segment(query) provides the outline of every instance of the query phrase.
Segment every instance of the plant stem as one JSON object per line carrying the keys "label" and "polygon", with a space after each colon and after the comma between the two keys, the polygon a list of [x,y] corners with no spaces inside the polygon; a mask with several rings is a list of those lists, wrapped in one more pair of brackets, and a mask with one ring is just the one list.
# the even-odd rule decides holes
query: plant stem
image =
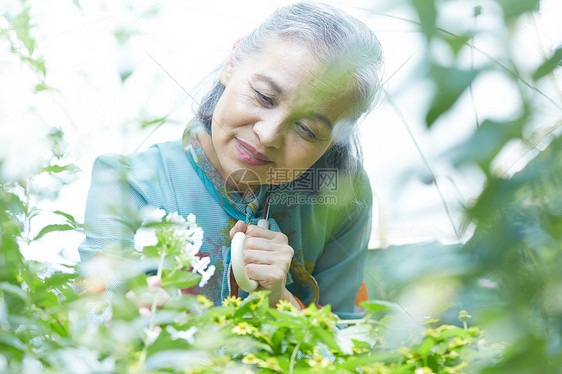
{"label": "plant stem", "polygon": [[[162,279],[163,266],[165,257],[167,251],[163,250],[160,255],[160,260],[156,276],[160,279]],[[153,316],[156,310],[157,306],[157,298],[155,295],[151,308],[151,317]],[[152,326],[152,321],[149,325],[149,328],[153,327]],[[166,248],[167,249],[167,245]]]}
{"label": "plant stem", "polygon": [[294,370],[294,368],[296,357],[298,351],[300,346],[300,342],[298,342],[298,343],[293,351],[291,355],[290,362],[289,370],[289,374],[292,374]]}

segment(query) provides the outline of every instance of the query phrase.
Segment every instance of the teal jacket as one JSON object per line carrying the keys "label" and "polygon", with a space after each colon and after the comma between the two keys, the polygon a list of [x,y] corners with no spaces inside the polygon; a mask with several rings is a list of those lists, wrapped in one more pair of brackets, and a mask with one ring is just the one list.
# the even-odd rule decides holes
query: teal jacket
{"label": "teal jacket", "polygon": [[[304,177],[284,185],[263,185],[251,198],[245,199],[228,185],[206,157],[198,141],[193,126],[183,139],[154,145],[146,151],[128,156],[104,155],[97,158],[94,165],[84,220],[86,237],[79,247],[81,261],[87,261],[110,247],[132,252],[134,233],[141,223],[140,212],[145,207],[161,208],[168,213],[176,211],[184,217],[193,212],[196,222],[205,232],[200,254],[208,257],[217,270],[205,287],[190,289],[190,293],[202,293],[218,304],[229,295],[230,287],[227,271],[230,263],[230,228],[239,220],[254,224],[261,218],[266,191],[270,191],[270,230],[284,232],[295,253],[287,281],[287,288],[305,304],[315,302],[320,305],[330,304],[334,312],[344,319],[359,318],[363,315],[355,306],[355,298],[363,281],[364,269],[372,222],[372,193],[365,171],[352,177],[329,170],[317,171],[316,182],[323,181],[321,189],[310,185],[313,181]],[[114,288],[118,289],[123,285],[115,284]],[[248,295],[241,291],[240,297]]]}

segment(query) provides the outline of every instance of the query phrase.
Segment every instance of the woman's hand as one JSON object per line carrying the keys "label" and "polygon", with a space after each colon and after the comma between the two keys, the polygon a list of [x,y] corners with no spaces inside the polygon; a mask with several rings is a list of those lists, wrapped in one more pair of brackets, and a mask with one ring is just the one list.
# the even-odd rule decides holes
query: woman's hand
{"label": "woman's hand", "polygon": [[246,272],[249,278],[259,283],[257,290],[270,290],[269,300],[270,306],[274,307],[280,299],[287,299],[292,302],[290,294],[285,288],[286,282],[286,278],[294,253],[293,248],[288,245],[288,239],[286,235],[280,232],[276,232],[254,225],[247,225],[242,221],[238,221],[235,226],[231,229],[230,234],[231,238],[238,232],[242,232],[246,234],[246,239],[244,247],[244,260]]}
{"label": "woman's hand", "polygon": [[160,308],[172,297],[161,287],[161,279],[156,276],[149,276],[147,279],[148,288],[143,290],[139,294],[135,294],[133,291],[129,291],[126,295],[127,298],[132,301],[138,306],[140,315],[145,318],[149,318],[154,312],[153,307]]}

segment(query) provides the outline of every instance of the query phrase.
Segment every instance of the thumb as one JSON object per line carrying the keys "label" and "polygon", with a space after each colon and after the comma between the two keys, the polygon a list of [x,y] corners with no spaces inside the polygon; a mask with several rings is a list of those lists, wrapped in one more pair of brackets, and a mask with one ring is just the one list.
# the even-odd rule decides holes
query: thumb
{"label": "thumb", "polygon": [[247,229],[248,225],[243,221],[239,220],[230,231],[230,237],[232,238],[237,232],[241,232],[245,233]]}

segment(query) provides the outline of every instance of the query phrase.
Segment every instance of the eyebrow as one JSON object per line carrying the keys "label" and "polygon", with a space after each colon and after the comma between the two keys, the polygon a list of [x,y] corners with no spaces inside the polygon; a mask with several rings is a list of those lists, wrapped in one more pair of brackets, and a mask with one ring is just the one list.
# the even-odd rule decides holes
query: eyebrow
{"label": "eyebrow", "polygon": [[322,115],[317,113],[313,113],[312,115],[316,118],[320,120],[320,121],[324,123],[331,129],[332,129],[332,124],[330,120],[326,117]]}
{"label": "eyebrow", "polygon": [[269,84],[272,89],[278,93],[276,94],[283,95],[284,93],[284,91],[274,80],[267,76],[261,74],[257,74],[257,76],[259,79],[264,81]]}
{"label": "eyebrow", "polygon": [[[257,74],[257,78],[265,82],[278,94],[282,96],[284,94],[284,90],[271,78],[265,75],[261,74]],[[316,113],[312,113],[311,115],[325,124],[331,129],[333,128],[331,121],[326,117],[320,114]]]}

